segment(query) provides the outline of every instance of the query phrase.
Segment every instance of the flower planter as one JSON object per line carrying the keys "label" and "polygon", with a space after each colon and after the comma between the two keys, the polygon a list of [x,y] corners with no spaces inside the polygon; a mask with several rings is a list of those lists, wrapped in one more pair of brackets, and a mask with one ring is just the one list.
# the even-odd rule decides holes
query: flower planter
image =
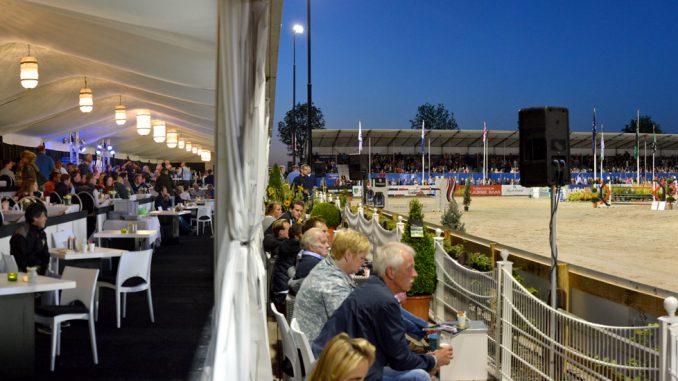
{"label": "flower planter", "polygon": [[428,321],[429,310],[430,302],[433,296],[429,295],[423,295],[421,296],[408,296],[405,301],[402,305],[405,309],[421,319]]}

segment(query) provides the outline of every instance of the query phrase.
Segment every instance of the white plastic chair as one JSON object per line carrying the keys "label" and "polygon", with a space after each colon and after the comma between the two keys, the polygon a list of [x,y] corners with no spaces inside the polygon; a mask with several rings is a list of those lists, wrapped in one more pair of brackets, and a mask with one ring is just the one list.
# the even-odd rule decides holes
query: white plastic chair
{"label": "white plastic chair", "polygon": [[297,349],[289,326],[284,316],[279,312],[277,310],[274,303],[271,303],[271,308],[277,322],[278,328],[282,338],[283,352],[284,357],[289,361],[292,367],[292,375],[287,374],[292,381],[302,381],[303,379],[301,375],[301,365],[299,361]]}
{"label": "white plastic chair", "polygon": [[[51,350],[50,370],[54,372],[55,360],[55,356],[60,355],[61,339],[61,323],[72,320],[88,320],[93,360],[95,364],[98,364],[98,359],[93,312],[94,295],[99,269],[88,269],[66,266],[61,279],[71,280],[76,282],[76,288],[63,290],[60,305],[42,306],[36,307],[35,314],[35,322],[50,326],[52,331]],[[81,304],[72,304],[78,300]]]}
{"label": "white plastic chair", "polygon": [[52,241],[53,248],[67,248],[68,244],[68,239],[69,237],[73,237],[75,236],[72,230],[66,230],[64,231],[56,232],[52,233]]}
{"label": "white plastic chair", "polygon": [[9,254],[1,254],[0,257],[0,273],[17,272],[18,272],[18,267],[15,260],[14,256],[13,256]]}
{"label": "white plastic chair", "polygon": [[126,297],[127,293],[146,291],[150,317],[151,322],[155,323],[151,292],[151,265],[153,249],[148,250],[128,252],[123,253],[120,259],[116,276],[102,276],[97,283],[96,296],[96,312],[95,317],[98,319],[99,296],[101,287],[115,290],[116,310],[117,328],[121,327],[121,293],[122,295],[122,317],[126,317]]}
{"label": "white plastic chair", "polygon": [[[200,234],[204,234],[205,225],[209,223],[211,235],[213,235],[212,212],[212,206],[207,204],[204,206],[202,206],[197,209],[197,213],[196,218],[191,218],[191,226],[195,221],[196,225],[196,235]],[[202,233],[200,233],[200,228],[202,224]]]}
{"label": "white plastic chair", "polygon": [[316,359],[312,352],[310,344],[306,336],[300,329],[297,321],[295,317],[291,322],[290,327],[292,336],[296,346],[296,348],[301,354],[301,363],[302,373],[305,380],[310,373],[314,365]]}

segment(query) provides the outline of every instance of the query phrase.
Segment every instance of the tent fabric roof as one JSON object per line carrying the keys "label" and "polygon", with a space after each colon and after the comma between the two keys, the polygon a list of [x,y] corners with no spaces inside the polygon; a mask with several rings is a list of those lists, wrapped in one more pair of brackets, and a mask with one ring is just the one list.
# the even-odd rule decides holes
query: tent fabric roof
{"label": "tent fabric roof", "polygon": [[[362,131],[363,145],[365,148],[370,139],[372,147],[420,147],[421,141],[421,130],[370,129]],[[426,146],[430,143],[432,148],[447,147],[475,147],[483,145],[483,130],[425,130]],[[358,148],[358,129],[349,130],[312,130],[313,148],[333,148],[338,150]],[[490,148],[511,148],[518,149],[519,143],[519,131],[488,130],[488,139]],[[606,149],[633,149],[635,138],[635,133],[605,132],[604,136]],[[570,149],[591,149],[592,132],[570,132]],[[678,150],[678,135],[672,134],[656,134],[658,150]],[[641,143],[646,141],[648,145],[652,142],[652,134],[643,133],[639,136]],[[598,139],[598,147],[600,140],[600,133]]]}
{"label": "tent fabric roof", "polygon": [[[151,136],[139,136],[136,131],[136,110],[149,108],[153,119],[165,120],[168,129],[176,129],[182,137],[209,150],[214,151],[217,4],[217,0],[34,0],[28,1],[0,0],[0,66],[4,75],[0,77],[0,135],[11,133],[42,137],[45,141],[58,140],[77,129],[89,145],[109,137],[118,151],[150,158],[178,160],[193,159],[190,153],[153,142]],[[27,44],[39,63],[39,83],[36,89],[26,90],[21,87],[19,79],[20,58],[27,55]],[[79,112],[78,97],[86,76],[94,98],[94,109],[89,115]],[[122,127],[115,125],[114,112],[120,96],[127,109],[127,123]],[[273,47],[277,46],[277,38],[273,36]]]}

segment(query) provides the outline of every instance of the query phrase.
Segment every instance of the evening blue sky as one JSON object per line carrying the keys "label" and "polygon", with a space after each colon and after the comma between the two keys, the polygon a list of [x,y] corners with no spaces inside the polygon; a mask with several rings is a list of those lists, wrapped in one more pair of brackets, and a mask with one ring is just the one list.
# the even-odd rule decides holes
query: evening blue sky
{"label": "evening blue sky", "polygon": [[[424,103],[444,104],[453,114],[462,130],[481,130],[485,120],[489,130],[516,130],[518,108],[546,105],[567,107],[570,111],[570,128],[574,131],[591,131],[593,106],[597,108],[597,120],[608,131],[619,131],[640,110],[660,123],[665,132],[678,133],[678,75],[678,1],[516,1],[312,0],[312,67],[313,101],[324,113],[327,129],[356,129],[360,119],[364,129],[409,128],[418,106]],[[286,161],[283,147],[278,141],[277,124],[292,106],[292,27],[296,22],[306,26],[306,0],[285,0],[280,38],[273,141],[270,160],[282,163]],[[297,102],[306,103],[307,64],[306,32],[297,38]]]}

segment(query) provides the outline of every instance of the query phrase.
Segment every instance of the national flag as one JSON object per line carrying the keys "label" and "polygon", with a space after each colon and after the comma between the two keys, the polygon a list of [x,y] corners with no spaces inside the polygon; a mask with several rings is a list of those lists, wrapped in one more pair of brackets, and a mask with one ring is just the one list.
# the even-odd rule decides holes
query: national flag
{"label": "national flag", "polygon": [[592,133],[592,155],[595,155],[596,137],[597,132],[596,129],[596,110],[594,106],[593,110],[593,114]]}
{"label": "national flag", "polygon": [[639,109],[637,112],[637,120],[635,136],[634,156],[634,158],[638,159],[639,157]]}
{"label": "national flag", "polygon": [[424,155],[425,134],[425,123],[422,119],[421,141],[421,154]]}
{"label": "national flag", "polygon": [[483,143],[485,144],[487,140],[487,131],[486,122],[484,122],[483,137]]}
{"label": "national flag", "polygon": [[361,125],[361,121],[359,121],[359,125],[358,144],[358,153],[361,153],[363,145],[362,130]]}
{"label": "national flag", "polygon": [[602,163],[605,158],[605,134],[603,131],[603,126],[601,123],[600,128],[600,162]]}
{"label": "national flag", "polygon": [[653,125],[653,137],[652,146],[653,154],[656,153],[657,145],[655,129],[655,125]]}

